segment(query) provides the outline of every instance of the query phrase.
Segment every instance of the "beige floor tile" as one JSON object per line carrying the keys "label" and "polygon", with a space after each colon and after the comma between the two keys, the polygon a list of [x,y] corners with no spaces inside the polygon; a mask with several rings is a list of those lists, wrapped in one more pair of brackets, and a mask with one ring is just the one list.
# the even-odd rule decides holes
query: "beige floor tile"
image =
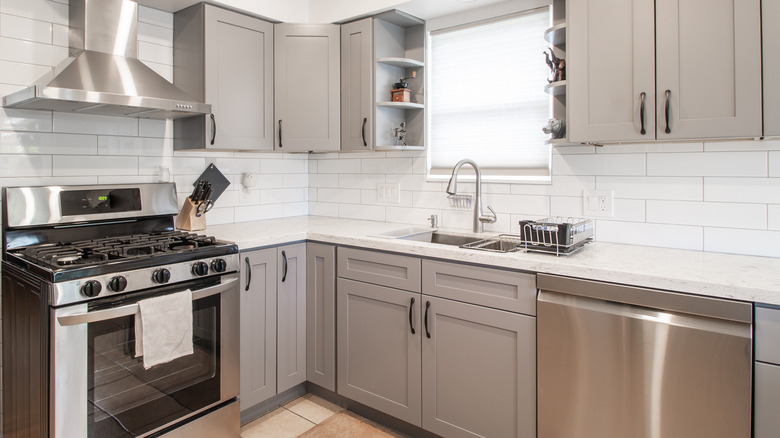
{"label": "beige floor tile", "polygon": [[241,438],[294,438],[315,426],[313,422],[308,421],[300,416],[283,408],[278,408],[270,413],[246,425],[242,430]]}
{"label": "beige floor tile", "polygon": [[314,423],[318,424],[330,417],[337,412],[343,410],[336,405],[318,397],[309,394],[287,403],[284,407]]}

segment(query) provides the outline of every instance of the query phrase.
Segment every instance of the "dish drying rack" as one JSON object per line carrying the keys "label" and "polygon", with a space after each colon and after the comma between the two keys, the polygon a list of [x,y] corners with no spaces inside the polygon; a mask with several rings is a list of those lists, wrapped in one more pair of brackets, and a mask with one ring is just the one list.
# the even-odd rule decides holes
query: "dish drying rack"
{"label": "dish drying rack", "polygon": [[567,217],[550,217],[534,221],[520,221],[520,237],[521,244],[528,252],[543,252],[555,254],[556,256],[569,255],[580,250],[588,243],[592,242],[594,237],[594,224],[591,219]]}

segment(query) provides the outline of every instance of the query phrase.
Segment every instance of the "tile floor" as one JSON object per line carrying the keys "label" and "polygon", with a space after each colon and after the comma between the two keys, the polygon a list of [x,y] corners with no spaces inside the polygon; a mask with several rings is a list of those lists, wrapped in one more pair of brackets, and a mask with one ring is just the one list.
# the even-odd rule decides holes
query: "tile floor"
{"label": "tile floor", "polygon": [[241,438],[294,438],[299,436],[336,413],[344,409],[312,394],[307,394],[274,410],[243,427],[241,431]]}

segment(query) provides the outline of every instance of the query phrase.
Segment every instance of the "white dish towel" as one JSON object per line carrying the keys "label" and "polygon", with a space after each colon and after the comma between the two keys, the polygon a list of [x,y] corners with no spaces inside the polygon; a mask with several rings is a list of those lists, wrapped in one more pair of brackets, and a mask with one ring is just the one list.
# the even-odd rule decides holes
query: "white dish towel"
{"label": "white dish towel", "polygon": [[165,363],[186,355],[193,354],[192,292],[188,289],[182,292],[151,298],[139,301],[139,309],[135,316],[136,357],[143,356],[144,369],[148,369],[155,365]]}

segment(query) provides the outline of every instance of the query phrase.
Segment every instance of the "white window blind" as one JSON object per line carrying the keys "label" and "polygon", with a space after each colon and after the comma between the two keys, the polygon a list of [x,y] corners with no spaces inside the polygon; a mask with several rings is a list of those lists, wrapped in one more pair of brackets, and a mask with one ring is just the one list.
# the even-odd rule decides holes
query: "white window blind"
{"label": "white window blind", "polygon": [[549,70],[544,61],[543,52],[549,48],[543,37],[544,32],[550,25],[549,8],[541,8],[508,17],[431,32],[429,61],[430,81],[428,86],[429,128],[428,166],[430,176],[443,175],[449,176],[454,166],[460,159],[469,158],[477,162],[482,169],[484,177],[493,180],[539,179],[548,181],[551,157],[550,146],[544,142],[548,137],[541,130],[549,118],[550,98],[543,90]]}

